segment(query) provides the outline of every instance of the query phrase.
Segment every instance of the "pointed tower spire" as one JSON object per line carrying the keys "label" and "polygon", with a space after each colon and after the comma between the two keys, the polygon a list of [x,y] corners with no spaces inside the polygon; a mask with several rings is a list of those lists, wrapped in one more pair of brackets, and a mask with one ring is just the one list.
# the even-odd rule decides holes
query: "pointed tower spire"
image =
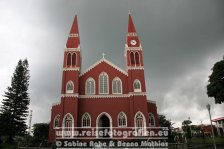
{"label": "pointed tower spire", "polygon": [[140,42],[138,38],[134,24],[132,18],[130,10],[129,9],[129,13],[128,26],[128,32],[126,40],[126,43],[128,47],[138,47],[140,46]]}
{"label": "pointed tower spire", "polygon": [[129,14],[128,27],[128,33],[136,33],[135,27],[132,19],[130,10],[129,9]]}
{"label": "pointed tower spire", "polygon": [[66,48],[78,48],[80,44],[79,34],[78,27],[77,15],[75,15],[74,19],[70,32],[66,45]]}

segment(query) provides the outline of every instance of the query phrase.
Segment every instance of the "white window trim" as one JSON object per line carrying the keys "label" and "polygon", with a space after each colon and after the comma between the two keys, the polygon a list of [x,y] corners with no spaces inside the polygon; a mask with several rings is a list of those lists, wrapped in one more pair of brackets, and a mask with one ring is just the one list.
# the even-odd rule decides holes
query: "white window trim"
{"label": "white window trim", "polygon": [[[60,115],[58,113],[54,118],[54,123],[53,128],[56,128],[60,127]],[[56,119],[59,119],[59,126],[57,127],[55,127],[55,123]]]}
{"label": "white window trim", "polygon": [[65,119],[67,115],[71,116],[72,120],[72,127],[74,127],[74,119],[72,115],[73,114],[67,113],[63,118],[63,125],[61,126],[65,127]]}
{"label": "white window trim", "polygon": [[[66,84],[66,94],[73,94],[74,92],[74,85],[73,81],[69,80]],[[67,85],[70,83],[72,83],[73,87],[73,88],[72,92],[71,90],[67,90]]]}
{"label": "white window trim", "polygon": [[[96,84],[94,79],[91,77],[90,77],[86,80],[85,87],[85,94],[88,95],[94,95],[95,93]],[[87,82],[89,81],[94,81],[94,89],[93,93],[87,93]]]}
{"label": "white window trim", "polygon": [[[82,122],[81,120],[82,124],[82,127],[86,128],[90,128],[91,126],[91,117],[89,113],[85,112],[82,116]],[[85,115],[88,115],[90,121],[90,125],[88,126],[83,126],[83,120]]]}
{"label": "white window trim", "polygon": [[[69,137],[73,137],[73,133],[74,123],[74,119],[72,115],[73,114],[68,113],[63,117],[62,126],[62,134],[64,134],[64,132],[63,132],[65,128],[68,128],[66,127],[65,126],[65,119],[67,116],[68,114],[72,119],[72,127],[70,128],[72,128],[71,132],[72,130],[72,135]],[[64,137],[64,135],[61,136]]]}
{"label": "white window trim", "polygon": [[[109,94],[109,77],[107,73],[106,72],[102,72],[101,74],[100,72],[99,79],[99,86],[98,84],[99,88],[99,94]],[[101,84],[100,83],[100,77],[103,73],[104,74],[107,76],[107,92],[106,93],[102,93],[100,92],[100,88]]]}
{"label": "white window trim", "polygon": [[135,132],[136,130],[137,132],[137,128],[136,119],[138,114],[141,114],[143,118],[143,131],[146,132],[146,120],[144,114],[142,112],[138,111],[139,112],[136,112],[134,119]]}
{"label": "white window trim", "polygon": [[[120,112],[117,117],[118,128],[119,127],[127,127],[127,117],[125,113],[124,112]],[[125,118],[126,122],[125,125],[119,125],[119,118],[120,114],[123,114]]]}
{"label": "white window trim", "polygon": [[[149,126],[155,126],[155,117],[153,113],[148,113],[148,117],[150,119],[150,117],[152,117],[153,118],[154,124],[153,125],[151,125],[151,123],[149,123]],[[151,115],[151,116],[150,116]]]}
{"label": "white window trim", "polygon": [[[112,94],[122,94],[123,93],[122,82],[120,78],[119,77],[115,77],[112,81]],[[119,80],[121,84],[121,93],[115,93],[113,89],[114,85],[113,87],[113,81],[117,81],[115,80]]]}
{"label": "white window trim", "polygon": [[[133,88],[134,92],[142,92],[141,84],[140,80],[136,79],[137,80],[134,80],[133,84]],[[139,82],[140,86],[140,89],[135,89],[135,83],[138,82]]]}

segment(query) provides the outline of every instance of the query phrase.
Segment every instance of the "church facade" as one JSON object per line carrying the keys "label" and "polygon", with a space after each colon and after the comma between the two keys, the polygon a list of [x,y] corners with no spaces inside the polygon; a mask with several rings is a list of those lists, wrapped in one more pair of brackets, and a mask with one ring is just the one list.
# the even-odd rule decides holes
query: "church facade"
{"label": "church facade", "polygon": [[87,129],[93,128],[97,131],[104,127],[110,130],[116,129],[156,127],[158,126],[158,119],[156,101],[147,100],[144,70],[142,47],[133,22],[131,14],[129,14],[128,23],[128,30],[126,38],[124,60],[126,63],[126,70],[123,70],[109,61],[103,56],[100,60],[91,66],[81,74],[81,61],[86,59],[81,56],[80,40],[79,36],[77,16],[75,16],[67,42],[64,51],[64,58],[62,76],[61,98],[59,102],[53,104],[51,111],[51,118],[49,132],[49,141],[53,142],[56,136],[55,131],[59,128],[70,130],[82,128]]}

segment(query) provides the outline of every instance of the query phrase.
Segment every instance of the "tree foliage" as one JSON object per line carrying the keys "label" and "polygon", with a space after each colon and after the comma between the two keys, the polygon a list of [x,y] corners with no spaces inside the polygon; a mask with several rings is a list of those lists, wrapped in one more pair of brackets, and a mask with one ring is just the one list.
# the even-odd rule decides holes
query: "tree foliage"
{"label": "tree foliage", "polygon": [[192,137],[191,132],[191,126],[189,125],[193,122],[190,120],[184,120],[182,123],[182,128],[186,134],[187,139],[188,138],[191,138]]}
{"label": "tree foliage", "polygon": [[167,127],[169,129],[168,132],[168,142],[173,142],[174,138],[174,136],[173,136],[171,131],[172,127],[173,124],[175,124],[170,121],[172,120],[167,120],[166,116],[162,115],[159,114],[158,117],[158,119],[160,127]]}
{"label": "tree foliage", "polygon": [[214,97],[215,101],[215,103],[220,103],[218,104],[224,103],[224,59],[220,61],[219,62],[215,63],[212,69],[213,71],[211,75],[209,77],[209,84],[207,86],[207,95],[210,97]]}
{"label": "tree foliage", "polygon": [[158,117],[159,125],[162,127],[166,127],[171,128],[172,124],[171,121],[166,119],[166,116],[162,115],[159,114]]}
{"label": "tree foliage", "polygon": [[11,82],[11,86],[7,87],[7,91],[5,93],[4,98],[2,104],[0,116],[1,129],[1,133],[4,135],[9,136],[9,141],[13,141],[12,140],[15,135],[24,135],[27,128],[26,124],[26,120],[29,112],[28,111],[28,107],[30,102],[29,93],[28,95],[29,80],[30,76],[28,67],[29,67],[27,59],[23,60],[19,60],[19,61],[13,74]]}
{"label": "tree foliage", "polygon": [[190,120],[185,120],[182,122],[182,126],[188,126],[193,122]]}
{"label": "tree foliage", "polygon": [[49,124],[47,123],[37,123],[33,125],[33,133],[34,137],[40,139],[42,141],[49,139],[48,138],[49,128]]}

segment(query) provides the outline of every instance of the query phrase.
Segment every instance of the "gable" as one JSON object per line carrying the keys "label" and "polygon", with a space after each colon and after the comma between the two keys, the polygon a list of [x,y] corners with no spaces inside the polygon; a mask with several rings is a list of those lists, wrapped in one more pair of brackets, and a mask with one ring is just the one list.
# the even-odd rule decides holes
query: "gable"
{"label": "gable", "polygon": [[108,79],[109,94],[112,94],[112,80],[118,77],[122,82],[123,94],[126,94],[128,91],[127,83],[128,81],[128,76],[126,72],[121,69],[104,58],[101,59],[101,60],[94,64],[90,67],[83,73],[79,76],[79,94],[84,96],[85,92],[86,81],[88,78],[92,78],[95,82],[95,92],[97,96],[99,93],[99,77],[102,72],[106,73],[108,76],[109,81]]}
{"label": "gable", "polygon": [[94,69],[99,70],[98,66],[99,67],[101,67],[105,69],[111,68],[115,70],[113,71],[118,71],[118,73],[122,73],[124,75],[128,76],[127,72],[123,70],[114,64],[104,58],[103,58],[91,66],[81,74],[80,73],[80,77],[84,75],[93,70],[94,72]]}

